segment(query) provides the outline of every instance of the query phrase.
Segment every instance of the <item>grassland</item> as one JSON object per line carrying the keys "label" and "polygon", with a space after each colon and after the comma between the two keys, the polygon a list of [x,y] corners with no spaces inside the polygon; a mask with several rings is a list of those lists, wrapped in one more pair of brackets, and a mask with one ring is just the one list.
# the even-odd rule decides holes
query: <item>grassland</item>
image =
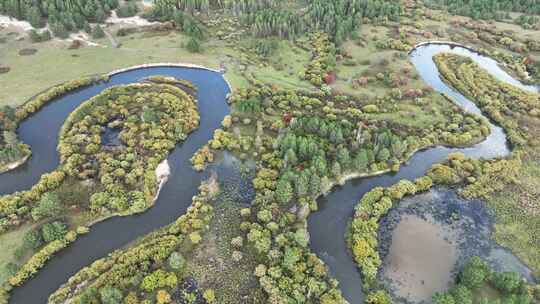
{"label": "grassland", "polygon": [[23,225],[17,229],[0,235],[0,244],[2,244],[2,250],[0,250],[0,269],[2,269],[0,272],[0,284],[4,282],[8,278],[7,275],[8,273],[4,270],[7,264],[11,263],[15,263],[19,262],[19,256],[18,258],[16,252],[23,244],[23,238],[26,233],[31,229],[32,229],[32,225]]}
{"label": "grassland", "polygon": [[[0,31],[0,37],[4,36],[8,42],[0,44],[2,65],[11,69],[8,73],[0,74],[0,105],[17,106],[44,89],[62,82],[84,76],[104,73],[117,69],[142,64],[168,62],[197,64],[216,69],[226,68],[225,77],[234,88],[248,86],[247,76],[251,75],[266,82],[278,84],[285,87],[309,87],[308,83],[299,79],[294,73],[309,60],[310,54],[287,41],[282,41],[279,46],[280,50],[276,55],[264,60],[245,48],[241,52],[235,45],[223,40],[210,39],[204,43],[204,53],[191,53],[181,46],[186,42],[186,36],[176,32],[150,32],[136,33],[118,38],[121,48],[112,48],[106,38],[95,41],[100,45],[73,49],[69,49],[70,42],[54,40],[42,43],[31,43],[27,38],[17,42],[14,37]],[[29,56],[20,56],[19,51],[29,48],[37,49],[36,54]]]}
{"label": "grassland", "polygon": [[517,178],[518,184],[508,186],[502,191],[493,195],[493,197],[487,200],[488,206],[495,211],[497,220],[495,225],[494,238],[499,244],[510,249],[533,270],[536,277],[540,276],[540,237],[538,233],[540,229],[540,191],[537,186],[540,185],[540,167],[537,161],[532,160],[524,162]]}

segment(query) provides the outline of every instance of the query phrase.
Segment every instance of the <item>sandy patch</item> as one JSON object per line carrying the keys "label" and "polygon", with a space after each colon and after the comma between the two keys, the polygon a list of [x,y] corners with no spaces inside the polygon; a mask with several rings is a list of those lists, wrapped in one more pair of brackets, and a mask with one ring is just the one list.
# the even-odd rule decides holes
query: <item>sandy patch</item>
{"label": "sandy patch", "polygon": [[160,163],[157,167],[155,171],[157,180],[161,183],[162,182],[167,180],[170,174],[170,167],[168,163],[167,159],[166,159]]}
{"label": "sandy patch", "polygon": [[134,26],[138,27],[139,26],[147,26],[156,24],[159,22],[151,22],[138,16],[129,17],[125,18],[119,18],[116,13],[117,12],[113,10],[112,12],[111,10],[111,16],[104,21],[108,24],[116,24]]}
{"label": "sandy patch", "polygon": [[165,159],[159,164],[158,165],[155,170],[156,178],[158,182],[159,186],[158,185],[158,190],[155,196],[154,201],[158,199],[161,190],[163,186],[167,181],[171,173],[170,171],[170,167],[167,159]]}
{"label": "sandy patch", "polygon": [[25,21],[20,21],[14,18],[8,16],[0,15],[0,29],[5,28],[11,30],[19,31],[23,31],[25,32],[30,30],[34,28],[33,27],[29,22]]}
{"label": "sandy patch", "polygon": [[71,33],[69,37],[69,40],[73,41],[75,40],[79,40],[83,42],[88,46],[103,46],[99,44],[92,41],[91,41],[89,36],[86,32],[80,31],[76,33]]}

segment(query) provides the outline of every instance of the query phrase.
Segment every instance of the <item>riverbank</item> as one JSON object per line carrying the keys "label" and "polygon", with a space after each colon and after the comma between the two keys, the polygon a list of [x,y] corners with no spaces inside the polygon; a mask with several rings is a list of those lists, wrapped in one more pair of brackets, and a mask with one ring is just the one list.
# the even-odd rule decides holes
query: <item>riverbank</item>
{"label": "riverbank", "polygon": [[31,151],[30,153],[26,155],[20,159],[16,161],[6,164],[0,167],[0,174],[13,170],[24,164],[31,156]]}
{"label": "riverbank", "polygon": [[[158,199],[148,211],[132,217],[113,217],[106,220],[101,218],[93,223],[91,231],[69,247],[69,255],[73,254],[77,257],[68,261],[59,257],[54,257],[37,273],[35,277],[13,291],[12,298],[14,302],[39,303],[45,301],[46,297],[67,280],[66,266],[76,271],[114,250],[125,245],[135,238],[172,222],[186,211],[188,204],[183,198],[191,197],[199,185],[198,181],[206,175],[192,171],[190,167],[182,169],[179,164],[189,164],[189,159],[196,150],[211,138],[213,130],[219,127],[223,117],[228,113],[228,106],[224,100],[230,88],[221,75],[208,70],[176,67],[151,67],[124,72],[112,76],[108,82],[99,83],[66,96],[61,97],[23,122],[21,126],[21,139],[40,152],[41,161],[31,166],[43,164],[45,159],[52,160],[47,165],[54,165],[57,158],[57,142],[47,139],[40,124],[47,124],[51,137],[56,138],[65,118],[84,101],[110,87],[138,81],[152,75],[165,75],[190,80],[196,87],[201,88],[210,81],[214,90],[199,90],[197,94],[199,110],[201,112],[200,127],[189,135],[187,142],[174,148],[167,158],[171,168],[171,174],[161,190]],[[26,173],[32,175],[15,179],[20,183],[26,179],[35,178],[42,169],[46,172],[50,169],[40,167]],[[14,180],[2,175],[9,182]],[[31,157],[29,164],[37,160]],[[31,294],[22,290],[33,290]],[[94,245],[97,243],[101,244],[99,248]],[[115,237],[110,237],[113,230]],[[9,187],[2,182],[2,186]]]}

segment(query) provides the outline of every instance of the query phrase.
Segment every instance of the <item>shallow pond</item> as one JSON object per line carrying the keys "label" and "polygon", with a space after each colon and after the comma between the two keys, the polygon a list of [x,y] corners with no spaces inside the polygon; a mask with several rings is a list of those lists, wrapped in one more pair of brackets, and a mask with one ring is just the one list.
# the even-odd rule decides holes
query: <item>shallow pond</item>
{"label": "shallow pond", "polygon": [[119,137],[121,130],[120,128],[111,128],[107,127],[103,133],[102,136],[101,145],[106,147],[107,148],[119,147],[123,145]]}
{"label": "shallow pond", "polygon": [[436,188],[424,193],[406,198],[382,220],[379,235],[380,249],[383,265],[380,278],[396,298],[395,303],[414,303],[429,302],[433,293],[446,290],[453,284],[456,275],[467,260],[474,256],[479,256],[488,261],[493,268],[499,271],[514,271],[520,273],[530,281],[534,281],[531,272],[513,254],[498,245],[491,239],[494,223],[494,218],[483,202],[478,200],[466,200],[459,198],[453,189]]}
{"label": "shallow pond", "polygon": [[385,261],[385,265],[382,274],[383,278],[391,282],[389,287],[393,287],[396,296],[418,301],[429,300],[434,293],[448,289],[453,281],[451,273],[454,264],[457,260],[457,250],[453,244],[456,240],[454,235],[449,235],[441,225],[431,220],[425,220],[415,216],[404,215],[392,234],[391,246]]}

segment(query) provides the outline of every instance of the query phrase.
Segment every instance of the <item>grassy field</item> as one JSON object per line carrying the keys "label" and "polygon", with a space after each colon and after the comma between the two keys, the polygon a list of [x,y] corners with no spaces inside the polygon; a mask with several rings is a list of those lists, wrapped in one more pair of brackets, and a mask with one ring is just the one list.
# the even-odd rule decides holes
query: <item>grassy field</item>
{"label": "grassy field", "polygon": [[524,262],[534,271],[535,276],[540,276],[540,237],[538,233],[540,229],[540,191],[537,186],[540,185],[540,167],[537,161],[526,161],[523,166],[518,177],[519,183],[515,185],[508,186],[506,190],[493,195],[493,198],[487,201],[489,206],[495,210],[497,220],[495,226],[494,239],[503,246],[509,248]]}
{"label": "grassy field", "polygon": [[26,233],[34,226],[32,225],[24,225],[15,230],[6,233],[0,234],[0,244],[2,244],[2,249],[0,252],[0,285],[8,278],[5,268],[6,264],[11,263],[17,263],[19,262],[15,255],[15,251],[22,246],[23,242],[23,238]]}
{"label": "grassy field", "polygon": [[[7,37],[7,42],[0,45],[2,49],[0,55],[1,64],[11,69],[8,73],[0,74],[0,105],[18,106],[35,94],[53,85],[83,76],[104,73],[117,69],[147,63],[171,62],[182,63],[191,63],[219,69],[221,64],[227,68],[226,78],[234,88],[247,86],[246,74],[250,73],[261,80],[282,85],[286,87],[309,87],[308,83],[299,79],[294,73],[310,59],[309,52],[301,50],[289,42],[283,42],[274,55],[265,62],[256,57],[257,62],[246,62],[244,58],[251,54],[241,51],[224,41],[216,39],[211,39],[203,44],[204,52],[200,54],[187,52],[182,46],[186,40],[185,36],[176,32],[154,33],[138,33],[118,38],[122,45],[120,48],[112,48],[107,39],[95,41],[101,45],[76,49],[68,49],[69,43],[57,40],[43,43],[33,44],[26,39],[18,42],[0,32],[0,37]],[[38,50],[34,55],[26,56],[19,55],[20,50],[30,48]],[[282,69],[274,67],[279,62]]]}

